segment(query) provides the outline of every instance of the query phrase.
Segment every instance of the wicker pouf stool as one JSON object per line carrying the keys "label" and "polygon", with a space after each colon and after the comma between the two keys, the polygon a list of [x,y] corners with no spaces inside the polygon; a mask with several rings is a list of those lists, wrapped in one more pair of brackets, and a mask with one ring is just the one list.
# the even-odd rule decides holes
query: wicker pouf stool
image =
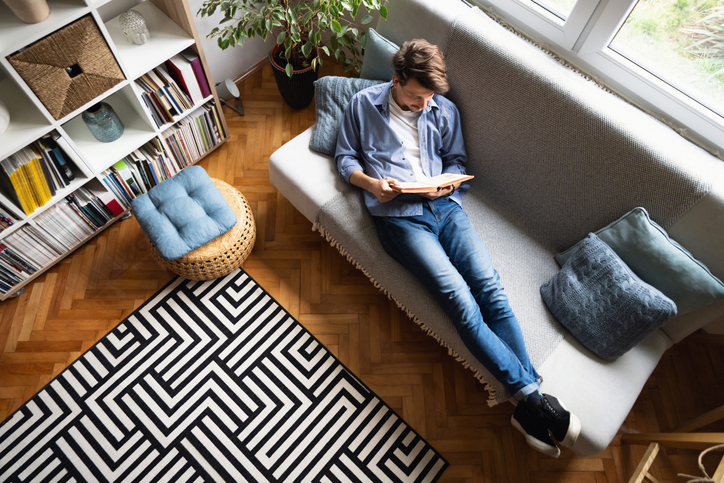
{"label": "wicker pouf stool", "polygon": [[256,228],[252,211],[246,199],[237,189],[221,180],[211,178],[211,180],[237,215],[238,220],[235,226],[225,233],[204,245],[179,258],[172,260],[164,260],[149,240],[149,244],[154,258],[174,273],[191,280],[208,280],[224,276],[241,266],[249,255],[255,243],[256,235]]}

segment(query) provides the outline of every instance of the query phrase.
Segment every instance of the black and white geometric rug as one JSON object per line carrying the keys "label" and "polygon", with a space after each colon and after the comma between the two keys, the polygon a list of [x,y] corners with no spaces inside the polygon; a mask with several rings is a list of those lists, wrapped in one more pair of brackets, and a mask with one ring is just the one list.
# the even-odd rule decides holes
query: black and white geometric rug
{"label": "black and white geometric rug", "polygon": [[0,425],[0,481],[40,482],[105,481],[142,482],[358,482],[435,482],[449,464],[241,269],[224,278],[207,282],[193,282],[177,277],[120,324]]}

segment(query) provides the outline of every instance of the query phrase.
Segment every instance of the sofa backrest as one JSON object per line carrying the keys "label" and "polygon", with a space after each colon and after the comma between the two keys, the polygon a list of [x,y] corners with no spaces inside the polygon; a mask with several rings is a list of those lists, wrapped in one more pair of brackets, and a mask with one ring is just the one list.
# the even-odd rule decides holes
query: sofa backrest
{"label": "sofa backrest", "polygon": [[380,22],[379,31],[399,43],[408,38],[424,37],[441,45],[445,53],[451,90],[448,96],[460,109],[468,157],[468,171],[476,177],[467,196],[482,196],[495,201],[539,241],[557,250],[563,250],[637,206],[644,206],[656,222],[667,228],[709,191],[712,173],[721,178],[721,161],[684,139],[667,126],[568,68],[540,49],[500,25],[478,9],[456,2],[435,2],[431,0],[396,0],[386,23]]}
{"label": "sofa backrest", "polygon": [[664,124],[584,78],[538,48],[503,27],[478,9],[458,19],[452,27],[446,51],[449,78],[452,88],[449,96],[460,109],[469,160],[468,170],[477,177],[471,191],[484,190],[486,196],[501,200],[538,240],[561,251],[637,206],[644,206],[658,223],[667,228],[710,190],[709,174],[719,169],[721,161],[681,137]]}

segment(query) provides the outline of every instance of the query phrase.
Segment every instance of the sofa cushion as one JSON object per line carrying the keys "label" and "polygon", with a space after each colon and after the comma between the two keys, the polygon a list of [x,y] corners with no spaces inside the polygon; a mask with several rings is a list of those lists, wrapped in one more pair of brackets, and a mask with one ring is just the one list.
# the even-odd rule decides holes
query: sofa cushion
{"label": "sofa cushion", "polygon": [[368,87],[382,83],[384,81],[330,76],[325,76],[314,82],[315,96],[316,122],[309,145],[311,149],[323,154],[334,155],[336,148],[337,137],[344,113],[353,95]]}
{"label": "sofa cushion", "polygon": [[132,211],[139,224],[161,256],[167,260],[174,260],[205,244],[230,230],[237,222],[237,216],[203,168],[199,166],[191,166],[154,187],[146,193],[135,198],[132,202]]}
{"label": "sofa cushion", "polygon": [[639,279],[614,251],[596,235],[592,233],[580,243],[575,253],[568,258],[561,271],[548,282],[542,285],[540,290],[545,302],[553,314],[584,346],[603,359],[614,360],[633,347],[676,314],[676,304],[655,288]]}
{"label": "sofa cushion", "polygon": [[[705,265],[693,257],[689,251],[668,236],[667,232],[650,218],[648,213],[643,207],[638,207],[595,233],[602,240],[645,282],[657,288],[677,304],[679,316],[724,298],[724,283],[714,276]],[[584,240],[556,256],[556,261],[562,265],[573,255],[585,241]]]}
{"label": "sofa cushion", "polygon": [[367,79],[386,81],[392,80],[393,71],[391,65],[394,54],[399,50],[399,46],[379,34],[374,28],[369,28],[362,67],[360,73],[360,78]]}

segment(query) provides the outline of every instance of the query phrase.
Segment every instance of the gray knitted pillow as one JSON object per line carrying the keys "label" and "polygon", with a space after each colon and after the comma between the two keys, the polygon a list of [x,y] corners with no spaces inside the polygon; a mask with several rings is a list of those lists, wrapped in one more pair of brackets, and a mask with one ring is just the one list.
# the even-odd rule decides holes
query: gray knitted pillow
{"label": "gray knitted pillow", "polygon": [[353,95],[366,88],[384,82],[376,80],[330,76],[325,76],[314,82],[315,96],[316,122],[309,145],[310,149],[325,154],[334,156],[338,134],[344,113]]}
{"label": "gray knitted pillow", "polygon": [[614,360],[636,345],[648,335],[677,314],[676,304],[658,290],[639,279],[610,247],[592,233],[581,242],[578,250],[566,262],[558,274],[541,286],[541,293],[546,304],[553,314],[584,346],[603,359]]}

